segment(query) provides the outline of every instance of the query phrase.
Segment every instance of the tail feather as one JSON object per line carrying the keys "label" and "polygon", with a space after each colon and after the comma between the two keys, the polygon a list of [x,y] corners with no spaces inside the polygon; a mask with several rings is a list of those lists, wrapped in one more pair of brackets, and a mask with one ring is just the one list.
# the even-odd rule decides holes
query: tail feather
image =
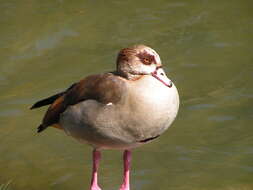
{"label": "tail feather", "polygon": [[57,94],[56,94],[47,98],[41,100],[35,103],[30,109],[33,109],[41,107],[47,105],[51,104],[59,97],[65,93],[59,93]]}
{"label": "tail feather", "polygon": [[[35,103],[30,109],[34,109],[37,108],[51,104],[53,104],[58,98],[62,96],[66,93],[76,85],[76,83],[73,83],[68,89],[64,91],[49,97],[41,100]],[[37,131],[39,133],[46,129],[47,127],[51,125],[52,126],[53,124],[57,124],[58,118],[60,116],[52,114],[57,117],[55,118],[49,118],[48,121],[50,122],[46,122],[47,124],[44,123],[44,120],[46,116],[47,118],[47,114],[44,116],[43,123],[38,126]],[[62,128],[58,125],[53,126],[60,129]],[[62,103],[60,102],[64,99],[60,99],[59,102]],[[56,101],[56,108],[58,103]],[[51,117],[51,115],[48,116]]]}
{"label": "tail feather", "polygon": [[59,93],[49,97],[41,100],[35,103],[30,109],[33,109],[41,107],[47,105],[51,104],[57,99],[61,96],[65,94],[68,90],[72,89],[76,84],[77,83],[75,83],[71,85],[66,91],[62,92]]}
{"label": "tail feather", "polygon": [[39,133],[46,129],[48,126],[46,126],[42,124],[38,126],[40,127],[37,128],[37,133]]}

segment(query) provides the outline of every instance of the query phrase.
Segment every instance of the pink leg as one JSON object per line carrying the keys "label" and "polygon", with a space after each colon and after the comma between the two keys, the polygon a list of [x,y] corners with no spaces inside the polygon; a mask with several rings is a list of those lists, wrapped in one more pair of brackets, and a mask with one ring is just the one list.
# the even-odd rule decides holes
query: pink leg
{"label": "pink leg", "polygon": [[130,181],[129,177],[130,173],[130,169],[131,155],[131,151],[129,150],[125,150],[124,153],[123,157],[124,161],[124,178],[123,183],[120,188],[120,190],[130,190],[130,186],[129,181]]}
{"label": "pink leg", "polygon": [[98,179],[97,181],[98,175],[98,170],[99,162],[101,158],[101,154],[98,150],[94,149],[93,152],[93,169],[92,174],[91,185],[90,190],[101,190],[101,189],[98,185]]}

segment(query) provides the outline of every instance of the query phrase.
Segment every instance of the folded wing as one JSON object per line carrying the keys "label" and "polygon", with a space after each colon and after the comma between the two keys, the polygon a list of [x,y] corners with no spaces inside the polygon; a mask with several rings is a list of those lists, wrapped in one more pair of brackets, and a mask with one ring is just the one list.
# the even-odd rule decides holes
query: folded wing
{"label": "folded wing", "polygon": [[93,75],[89,76],[79,82],[74,84],[69,88],[65,91],[52,96],[37,102],[30,108],[32,109],[51,104],[46,113],[43,119],[42,123],[38,128],[38,132],[41,132],[49,126],[59,126],[59,122],[60,116],[69,106],[74,105],[86,100],[90,99],[97,100],[98,102],[106,104],[110,102],[112,103],[116,103],[121,100],[123,92],[126,87],[125,84],[124,79],[111,73],[105,73],[107,74]]}

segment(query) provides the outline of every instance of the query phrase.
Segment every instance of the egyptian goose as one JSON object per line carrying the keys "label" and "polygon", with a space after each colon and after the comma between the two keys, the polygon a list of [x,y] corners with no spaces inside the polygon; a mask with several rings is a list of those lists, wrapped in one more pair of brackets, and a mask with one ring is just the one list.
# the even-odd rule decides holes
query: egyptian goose
{"label": "egyptian goose", "polygon": [[129,177],[131,154],[131,149],[147,143],[157,138],[171,125],[177,114],[179,106],[179,98],[177,90],[175,86],[170,79],[168,79],[163,69],[159,55],[152,49],[144,45],[136,45],[132,47],[122,49],[118,54],[116,71],[100,74],[88,76],[78,82],[73,84],[66,90],[50,97],[37,102],[30,108],[32,109],[51,104],[46,113],[41,124],[38,128],[38,132],[41,132],[49,126],[55,127],[63,130],[67,134],[77,139],[82,142],[87,143],[94,147],[93,154],[93,169],[90,190],[101,190],[97,181],[97,175],[99,163],[101,156],[100,149],[117,149],[124,150],[123,158],[124,162],[124,178],[120,190],[130,190]]}

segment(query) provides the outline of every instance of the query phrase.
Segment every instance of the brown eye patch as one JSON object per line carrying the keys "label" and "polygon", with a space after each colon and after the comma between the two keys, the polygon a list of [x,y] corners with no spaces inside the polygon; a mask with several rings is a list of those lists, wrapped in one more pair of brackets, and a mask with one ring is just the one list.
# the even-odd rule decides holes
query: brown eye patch
{"label": "brown eye patch", "polygon": [[144,52],[138,53],[136,56],[140,59],[143,64],[148,65],[153,64],[151,63],[156,61],[155,60],[154,55],[152,55],[148,53],[145,51]]}

